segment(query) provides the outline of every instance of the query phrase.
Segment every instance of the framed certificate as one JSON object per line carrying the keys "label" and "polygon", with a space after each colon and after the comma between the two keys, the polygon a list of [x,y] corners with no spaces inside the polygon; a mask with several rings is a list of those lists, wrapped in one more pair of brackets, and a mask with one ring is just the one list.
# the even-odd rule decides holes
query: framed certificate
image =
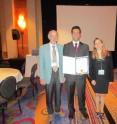
{"label": "framed certificate", "polygon": [[85,74],[89,74],[89,60],[88,56],[84,56],[82,57],[77,57],[76,60],[76,74],[80,75]]}
{"label": "framed certificate", "polygon": [[78,57],[73,57],[63,56],[63,72],[64,74],[77,75],[89,74],[89,60],[88,56]]}
{"label": "framed certificate", "polygon": [[64,74],[68,74],[75,75],[75,59],[76,58],[72,57],[63,56],[63,72]]}

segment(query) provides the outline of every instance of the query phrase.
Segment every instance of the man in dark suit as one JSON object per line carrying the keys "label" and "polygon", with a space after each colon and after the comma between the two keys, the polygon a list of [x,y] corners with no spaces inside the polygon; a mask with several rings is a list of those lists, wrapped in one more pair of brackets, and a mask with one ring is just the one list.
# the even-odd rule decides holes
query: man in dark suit
{"label": "man in dark suit", "polygon": [[[84,74],[78,75],[77,74],[73,75],[69,74],[65,74],[66,81],[67,85],[68,95],[68,101],[69,117],[71,119],[73,119],[75,114],[74,103],[74,98],[75,86],[77,87],[78,99],[79,109],[84,118],[88,118],[88,116],[85,106],[85,84],[86,76],[88,75]],[[74,39],[70,42],[64,45],[63,52],[63,56],[72,57],[76,57],[89,56],[89,47],[88,45],[83,43],[80,41],[81,35],[81,28],[79,26],[75,26],[73,27],[72,27],[71,31],[72,39]]]}

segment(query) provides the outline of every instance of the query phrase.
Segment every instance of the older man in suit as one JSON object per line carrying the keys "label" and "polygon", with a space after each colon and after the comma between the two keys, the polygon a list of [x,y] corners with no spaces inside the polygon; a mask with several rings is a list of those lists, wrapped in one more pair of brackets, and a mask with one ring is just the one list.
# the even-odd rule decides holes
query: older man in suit
{"label": "older man in suit", "polygon": [[[88,115],[86,111],[85,104],[85,80],[87,75],[84,74],[78,75],[65,74],[66,81],[67,85],[68,93],[68,101],[69,117],[71,119],[75,118],[74,117],[75,110],[74,105],[74,98],[75,86],[77,86],[78,98],[79,109],[82,114],[85,118],[88,118]],[[71,33],[72,37],[72,41],[64,45],[63,52],[63,54],[64,56],[73,57],[75,58],[76,57],[88,56],[89,54],[89,49],[88,45],[83,43],[80,41],[81,35],[81,30],[79,26],[74,26],[73,28],[72,26]]]}
{"label": "older man in suit", "polygon": [[[47,110],[51,121],[52,117],[52,114],[55,112],[60,113],[61,97],[61,83],[65,82],[64,81],[64,76],[62,72],[62,65],[63,51],[63,47],[61,45],[57,44],[58,38],[58,33],[54,30],[50,30],[48,34],[49,43],[46,44],[40,47],[39,54],[39,59],[40,77],[40,81],[42,85],[45,85],[46,96],[46,100]],[[55,99],[55,107],[54,109],[53,102],[53,98],[55,95],[54,101]]]}

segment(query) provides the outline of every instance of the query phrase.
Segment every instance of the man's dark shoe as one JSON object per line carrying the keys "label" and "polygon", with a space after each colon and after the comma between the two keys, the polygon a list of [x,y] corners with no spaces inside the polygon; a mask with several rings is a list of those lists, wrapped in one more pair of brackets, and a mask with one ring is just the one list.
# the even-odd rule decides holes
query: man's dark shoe
{"label": "man's dark shoe", "polygon": [[69,113],[69,119],[74,119],[75,115],[75,113]]}

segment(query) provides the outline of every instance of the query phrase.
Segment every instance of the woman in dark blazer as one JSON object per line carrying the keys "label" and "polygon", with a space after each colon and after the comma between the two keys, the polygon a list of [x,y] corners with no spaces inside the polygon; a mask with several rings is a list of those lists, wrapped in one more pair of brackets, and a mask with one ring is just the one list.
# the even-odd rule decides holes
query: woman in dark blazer
{"label": "woman in dark blazer", "polygon": [[108,87],[110,82],[111,83],[113,80],[113,74],[112,59],[110,53],[105,48],[102,40],[98,38],[97,37],[94,41],[94,48],[91,54],[90,59],[90,73],[91,83],[95,93],[96,93],[96,114],[98,118],[99,116],[103,118],[104,118],[104,114],[103,110],[104,106],[104,100],[105,96],[108,92]]}

